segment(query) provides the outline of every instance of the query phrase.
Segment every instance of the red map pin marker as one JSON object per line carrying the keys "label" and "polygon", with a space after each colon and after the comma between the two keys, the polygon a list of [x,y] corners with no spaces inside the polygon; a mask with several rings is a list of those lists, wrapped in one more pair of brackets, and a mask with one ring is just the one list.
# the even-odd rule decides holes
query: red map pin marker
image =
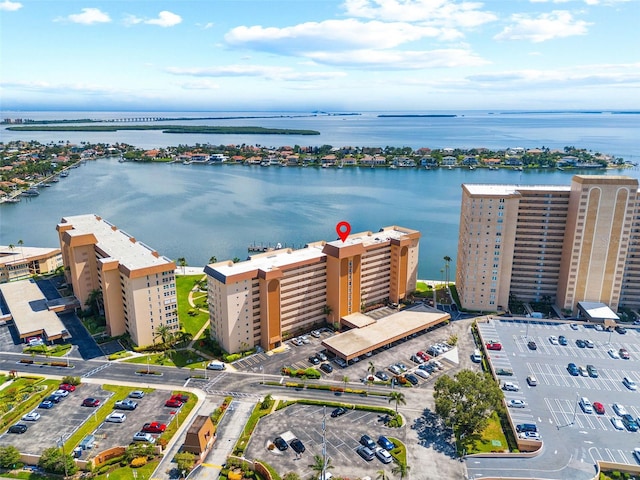
{"label": "red map pin marker", "polygon": [[336,231],[340,239],[344,242],[349,235],[351,230],[351,227],[349,223],[345,221],[341,221],[343,222],[339,222],[336,226]]}

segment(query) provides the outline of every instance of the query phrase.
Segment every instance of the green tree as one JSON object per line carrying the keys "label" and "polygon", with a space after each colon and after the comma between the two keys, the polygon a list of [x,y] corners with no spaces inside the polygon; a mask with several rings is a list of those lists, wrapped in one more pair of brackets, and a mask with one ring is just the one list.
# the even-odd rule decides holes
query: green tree
{"label": "green tree", "polygon": [[209,264],[212,264],[217,263],[217,257],[215,256],[211,256],[209,260]]}
{"label": "green tree", "polygon": [[15,446],[9,445],[10,446],[0,447],[0,467],[5,468],[15,468],[16,464],[20,461],[20,452]]}
{"label": "green tree", "polygon": [[234,263],[238,263],[242,260],[238,257],[234,257],[232,261]]}
{"label": "green tree", "polygon": [[326,462],[322,455],[314,455],[314,463],[308,466],[315,472],[319,475],[320,480],[325,480],[321,477],[324,472],[325,475],[330,470],[334,468],[329,457],[326,458]]}
{"label": "green tree", "polygon": [[398,406],[401,405],[406,405],[406,401],[405,396],[402,392],[394,391],[393,391],[389,394],[388,403],[395,402],[395,407],[396,415],[398,412]]}
{"label": "green tree", "polygon": [[284,480],[301,480],[300,475],[294,472],[288,472],[281,478]]}
{"label": "green tree", "polygon": [[71,454],[63,454],[59,448],[55,447],[50,447],[43,451],[37,464],[47,472],[62,475],[74,475],[78,469]]}
{"label": "green tree", "polygon": [[451,260],[452,260],[450,256],[444,256],[446,275],[446,281],[447,285],[449,285],[450,277],[450,264]]}
{"label": "green tree", "polygon": [[454,378],[444,375],[437,380],[434,386],[434,396],[436,413],[441,416],[445,423],[454,429],[460,438],[480,433],[486,426],[490,415],[499,407],[502,396],[502,392],[496,383],[488,374],[466,370],[462,370],[456,374]]}
{"label": "green tree", "polygon": [[186,261],[185,257],[181,257],[177,259],[177,265],[181,267],[183,271],[183,276],[185,273],[185,269],[187,265],[187,261]]}
{"label": "green tree", "polygon": [[267,394],[261,403],[261,409],[265,410],[269,409],[273,406],[274,400],[271,394]]}
{"label": "green tree", "polygon": [[170,328],[166,325],[162,324],[155,329],[154,340],[160,338],[165,346],[171,348],[171,342],[173,335]]}
{"label": "green tree", "polygon": [[410,468],[411,467],[404,462],[399,462],[393,467],[392,472],[393,474],[399,476],[401,480],[402,479],[406,478],[408,475]]}
{"label": "green tree", "polygon": [[373,362],[371,361],[370,360],[367,369],[368,373],[372,376],[374,376],[376,372],[376,368]]}
{"label": "green tree", "polygon": [[85,302],[85,306],[89,307],[93,315],[96,316],[100,315],[103,308],[103,293],[101,289],[94,289],[90,291],[86,301]]}
{"label": "green tree", "polygon": [[190,472],[193,467],[195,463],[195,455],[189,452],[183,452],[175,454],[174,458],[177,464],[177,467],[180,472],[184,471],[186,473]]}
{"label": "green tree", "polygon": [[349,377],[345,375],[344,377],[343,375],[342,381],[344,382],[345,388],[345,390],[349,381]]}

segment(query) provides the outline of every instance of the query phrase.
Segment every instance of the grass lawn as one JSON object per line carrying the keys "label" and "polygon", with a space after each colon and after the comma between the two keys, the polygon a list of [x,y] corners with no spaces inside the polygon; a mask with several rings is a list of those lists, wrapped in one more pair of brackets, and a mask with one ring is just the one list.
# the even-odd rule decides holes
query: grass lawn
{"label": "grass lawn", "polygon": [[[133,469],[130,467],[123,467],[111,471],[107,474],[99,475],[94,478],[97,480],[130,480],[134,478],[133,473]],[[146,480],[150,479],[153,472],[157,467],[160,461],[151,461],[142,467],[135,469],[137,473],[137,478],[141,480]]]}
{"label": "grass lawn", "polygon": [[[466,449],[466,454],[479,453],[486,453],[509,450],[507,440],[502,428],[498,414],[495,411],[490,418],[487,426],[483,432],[480,438],[468,443],[461,443],[458,438],[458,442],[459,448]],[[491,442],[498,441],[501,445],[494,444]]]}
{"label": "grass lawn", "polygon": [[6,387],[0,393],[0,412],[2,416],[0,420],[0,426],[2,429],[19,420],[21,416],[37,406],[43,398],[57,388],[59,382],[55,380],[43,380],[42,377],[19,377]]}
{"label": "grass lawn", "polygon": [[[203,278],[203,275],[188,275],[186,276],[176,276],[176,285],[179,321],[185,331],[189,332],[195,337],[199,331],[206,323],[209,319],[208,313],[202,312],[199,309],[191,307],[188,300],[189,294],[197,282]],[[205,295],[197,292],[194,294],[197,298]],[[188,314],[191,310],[192,315]],[[200,302],[204,301],[200,298]]]}
{"label": "grass lawn", "polygon": [[23,353],[27,354],[34,353],[40,355],[47,355],[55,357],[60,357],[64,355],[72,348],[72,344],[64,344],[62,345],[46,346],[46,345],[27,347],[23,349]]}
{"label": "grass lawn", "polygon": [[47,480],[51,478],[48,474],[40,474],[33,472],[25,470],[20,471],[16,471],[6,472],[2,472],[2,478],[10,478],[26,480]]}
{"label": "grass lawn", "polygon": [[407,459],[406,458],[406,447],[403,442],[396,438],[392,437],[387,437],[396,447],[390,451],[391,455],[393,456],[397,463],[402,463],[406,464]]}
{"label": "grass lawn", "polygon": [[208,361],[199,356],[195,353],[187,350],[177,350],[169,357],[163,353],[146,355],[125,360],[126,363],[130,363],[146,365],[148,360],[150,366],[160,365],[165,366],[171,366],[203,369],[206,365]]}
{"label": "grass lawn", "polygon": [[424,282],[419,281],[416,286],[416,290],[414,294],[416,296],[422,296],[427,295],[432,293],[432,291],[431,286],[427,284]]}

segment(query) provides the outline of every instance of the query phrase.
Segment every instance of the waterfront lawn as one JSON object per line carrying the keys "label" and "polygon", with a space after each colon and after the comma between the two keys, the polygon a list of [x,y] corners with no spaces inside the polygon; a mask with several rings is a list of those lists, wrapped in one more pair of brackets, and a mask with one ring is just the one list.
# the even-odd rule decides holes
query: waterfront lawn
{"label": "waterfront lawn", "polygon": [[419,281],[416,285],[416,291],[414,292],[414,296],[417,297],[432,296],[432,287],[424,282]]}
{"label": "waterfront lawn", "polygon": [[[178,315],[180,323],[185,331],[192,334],[195,337],[200,330],[206,323],[209,319],[208,313],[203,312],[196,308],[191,307],[189,303],[189,295],[198,281],[202,280],[203,274],[196,275],[176,276],[176,285],[178,309]],[[193,292],[196,298],[203,296],[198,292]]]}

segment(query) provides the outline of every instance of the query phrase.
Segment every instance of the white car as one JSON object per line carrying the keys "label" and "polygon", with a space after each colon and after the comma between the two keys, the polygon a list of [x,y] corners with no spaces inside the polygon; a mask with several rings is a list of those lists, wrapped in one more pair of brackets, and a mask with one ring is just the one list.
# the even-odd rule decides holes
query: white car
{"label": "white car", "polygon": [[520,439],[540,440],[540,436],[538,432],[523,432],[519,434]]}
{"label": "white car", "polygon": [[633,391],[637,390],[637,386],[635,382],[628,377],[624,377],[622,382],[628,389]]}
{"label": "white car", "polygon": [[22,420],[29,421],[37,421],[41,416],[38,412],[34,411],[31,412],[27,414],[22,417]]}
{"label": "white car", "polygon": [[580,366],[578,367],[579,371],[579,374],[582,376],[588,376],[588,372],[584,366]]}
{"label": "white car", "polygon": [[611,357],[615,359],[619,359],[620,357],[618,351],[617,351],[614,349],[609,349],[607,352]]}
{"label": "white car", "polygon": [[636,448],[638,447],[634,448],[633,454],[637,462],[640,463],[640,448]]}
{"label": "white car", "polygon": [[554,335],[553,335],[549,337],[549,342],[553,345],[558,345],[558,338]]}
{"label": "white car", "polygon": [[611,417],[610,420],[614,428],[618,430],[624,430],[625,427],[619,417]]}
{"label": "white car", "polygon": [[519,391],[519,386],[511,382],[504,382],[502,389],[506,391],[512,391],[516,392]]}
{"label": "white car", "polygon": [[603,325],[599,324],[596,324],[594,327],[596,331],[604,331],[604,329]]}
{"label": "white car", "polygon": [[626,408],[622,405],[618,403],[614,403],[612,406],[612,407],[616,414],[617,414],[620,416],[627,414]]}
{"label": "white car", "polygon": [[509,407],[514,408],[525,408],[527,404],[526,403],[525,401],[517,399],[511,399],[507,404]]}
{"label": "white car", "polygon": [[123,413],[117,412],[113,412],[107,416],[105,420],[108,422],[117,423],[122,423],[126,420],[127,416]]}
{"label": "white car", "polygon": [[70,392],[66,390],[61,390],[59,389],[52,393],[52,395],[53,395],[61,397],[66,397],[68,396]]}
{"label": "white car", "polygon": [[533,375],[529,375],[531,376],[528,376],[526,380],[527,380],[528,385],[532,387],[537,385],[538,383],[537,378]]}
{"label": "white car", "polygon": [[420,369],[416,369],[413,373],[418,376],[424,379],[428,379],[430,375],[429,374],[429,373],[425,371]]}

